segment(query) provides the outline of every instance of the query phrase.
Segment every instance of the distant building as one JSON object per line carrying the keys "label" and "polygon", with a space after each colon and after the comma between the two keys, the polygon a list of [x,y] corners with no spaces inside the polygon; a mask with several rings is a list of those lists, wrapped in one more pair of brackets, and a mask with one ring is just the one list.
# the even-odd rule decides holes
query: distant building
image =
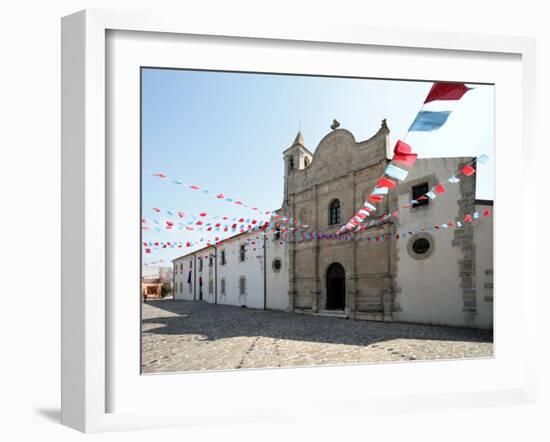
{"label": "distant building", "polygon": [[[463,223],[460,228],[432,229],[433,224],[462,221],[465,215],[483,210],[493,202],[475,199],[476,173],[455,184],[447,185],[445,194],[401,211],[398,216],[358,234],[357,237],[390,237],[390,240],[350,241],[317,238],[307,241],[279,238],[273,232],[264,237],[256,231],[247,232],[173,260],[174,298],[251,307],[283,310],[304,313],[342,316],[357,319],[410,322],[484,328],[493,327],[493,294],[492,290],[493,250],[492,217],[473,223]],[[351,132],[336,127],[322,139],[314,153],[308,150],[300,133],[289,148],[283,152],[285,167],[283,204],[279,212],[309,225],[311,230],[334,233],[357,212],[383,173],[391,156],[388,129],[384,121],[379,131],[368,140],[357,142]],[[377,207],[377,214],[395,210],[426,192],[435,184],[443,182],[466,164],[476,160],[472,157],[418,159],[407,179],[399,184]],[[397,232],[411,232],[397,240]]]}
{"label": "distant building", "polygon": [[142,296],[148,299],[162,299],[167,294],[172,293],[173,277],[172,269],[167,267],[145,267],[142,273],[141,286]]}

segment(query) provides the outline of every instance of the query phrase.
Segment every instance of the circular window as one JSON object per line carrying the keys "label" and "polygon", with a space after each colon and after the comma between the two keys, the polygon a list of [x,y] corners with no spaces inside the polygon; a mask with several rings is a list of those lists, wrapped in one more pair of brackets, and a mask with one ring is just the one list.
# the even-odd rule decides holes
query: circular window
{"label": "circular window", "polygon": [[417,254],[424,254],[428,252],[431,246],[431,245],[428,239],[424,238],[418,238],[413,242],[412,247],[413,251]]}
{"label": "circular window", "polygon": [[282,264],[281,260],[278,258],[276,258],[273,260],[272,267],[275,272],[279,272],[281,270]]}
{"label": "circular window", "polygon": [[429,233],[425,232],[419,232],[410,238],[407,244],[407,251],[410,257],[416,260],[422,260],[430,257],[434,253],[435,249],[435,244],[434,239]]}

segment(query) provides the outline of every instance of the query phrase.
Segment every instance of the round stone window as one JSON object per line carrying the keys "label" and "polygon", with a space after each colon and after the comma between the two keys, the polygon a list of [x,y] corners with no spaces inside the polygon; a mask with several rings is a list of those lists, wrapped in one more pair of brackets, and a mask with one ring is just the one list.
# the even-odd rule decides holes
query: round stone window
{"label": "round stone window", "polygon": [[416,234],[410,238],[407,244],[407,250],[409,255],[414,259],[420,260],[425,259],[431,256],[434,252],[435,245],[433,237],[427,232],[423,232]]}
{"label": "round stone window", "polygon": [[428,252],[431,246],[429,241],[425,238],[418,238],[413,242],[412,247],[413,251],[417,254],[424,254]]}
{"label": "round stone window", "polygon": [[280,271],[282,266],[282,262],[281,262],[280,258],[276,258],[273,260],[272,267],[275,272],[279,272]]}

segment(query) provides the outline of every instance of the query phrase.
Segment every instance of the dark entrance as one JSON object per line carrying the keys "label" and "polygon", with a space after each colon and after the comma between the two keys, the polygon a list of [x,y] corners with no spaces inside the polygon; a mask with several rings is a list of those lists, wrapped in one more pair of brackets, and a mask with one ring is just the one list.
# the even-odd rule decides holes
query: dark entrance
{"label": "dark entrance", "polygon": [[345,306],[345,270],[339,263],[332,263],[327,270],[327,310],[344,310]]}

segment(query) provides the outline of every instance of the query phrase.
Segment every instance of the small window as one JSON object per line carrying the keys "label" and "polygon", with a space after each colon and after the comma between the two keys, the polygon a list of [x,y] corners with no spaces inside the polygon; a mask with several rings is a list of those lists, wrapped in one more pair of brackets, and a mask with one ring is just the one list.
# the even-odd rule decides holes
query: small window
{"label": "small window", "polygon": [[246,249],[245,245],[241,245],[240,248],[239,258],[240,262],[244,262],[246,258]]}
{"label": "small window", "polygon": [[194,268],[193,267],[193,259],[191,259],[190,262],[190,269]]}
{"label": "small window", "polygon": [[220,262],[221,260],[221,265],[225,265],[226,263],[226,257],[225,250],[222,250],[221,253],[221,257]]}
{"label": "small window", "polygon": [[179,284],[179,289],[180,293],[184,294],[183,293],[183,284],[181,280]]}
{"label": "small window", "polygon": [[280,258],[276,258],[273,260],[272,267],[275,273],[280,271],[282,266],[282,262],[281,262]]}
{"label": "small window", "polygon": [[422,255],[428,252],[431,246],[430,242],[428,239],[424,238],[417,238],[413,243],[412,247],[413,251],[417,254]]}
{"label": "small window", "polygon": [[341,209],[340,202],[337,198],[330,203],[329,210],[329,225],[335,225],[340,223],[341,221]]}
{"label": "small window", "polygon": [[213,265],[213,258],[211,255],[209,258],[209,267],[212,267]]}
{"label": "small window", "polygon": [[213,292],[213,280],[211,279],[209,279],[208,290],[209,294],[212,294]]}
{"label": "small window", "polygon": [[241,295],[245,295],[246,293],[246,277],[244,276],[240,276],[239,281],[239,294]]}
{"label": "small window", "polygon": [[184,262],[180,263],[180,272],[183,272],[183,263]]}
{"label": "small window", "polygon": [[289,162],[289,169],[292,171],[294,168],[294,158],[292,157],[290,157]]}
{"label": "small window", "polygon": [[309,164],[309,160],[310,159],[306,158],[304,160],[304,167],[306,168],[308,167],[310,163]]}
{"label": "small window", "polygon": [[226,280],[225,278],[221,278],[220,283],[220,293],[223,295],[227,294],[226,293]]}
{"label": "small window", "polygon": [[273,240],[279,240],[281,235],[281,228],[280,224],[277,223],[275,226],[275,230],[273,238],[275,239]]}
{"label": "small window", "polygon": [[[429,204],[429,199],[426,195],[429,191],[429,187],[428,183],[423,183],[412,187],[412,199],[417,202],[413,202],[412,207],[417,207]],[[423,197],[422,199],[418,200],[419,197]]]}
{"label": "small window", "polygon": [[199,258],[199,271],[202,272],[203,268],[203,259],[201,258]]}

